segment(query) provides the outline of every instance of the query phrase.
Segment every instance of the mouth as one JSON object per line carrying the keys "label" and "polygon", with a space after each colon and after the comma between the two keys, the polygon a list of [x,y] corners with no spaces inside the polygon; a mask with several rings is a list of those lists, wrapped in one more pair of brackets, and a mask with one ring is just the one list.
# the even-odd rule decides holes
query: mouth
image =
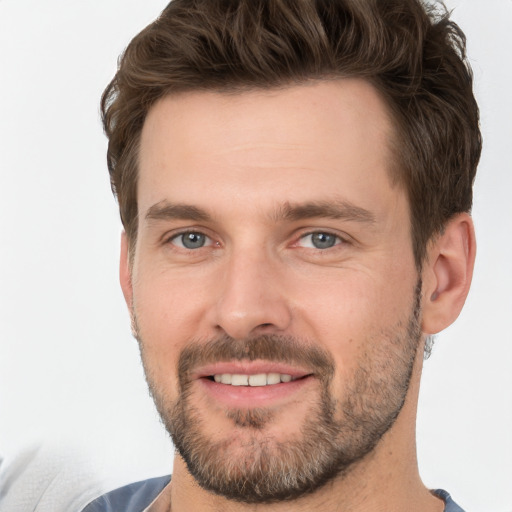
{"label": "mouth", "polygon": [[198,369],[191,375],[192,380],[199,379],[206,379],[215,383],[233,386],[240,386],[259,387],[290,383],[313,375],[311,371],[307,369],[294,366],[289,364],[269,361],[260,360],[258,361],[246,361],[220,362],[211,364]]}
{"label": "mouth", "polygon": [[247,408],[265,407],[288,401],[307,385],[312,383],[316,380],[314,374],[306,370],[279,363],[261,361],[257,362],[247,362],[217,363],[200,369],[192,378],[201,385],[201,389],[215,402],[221,402],[226,408],[241,407]]}
{"label": "mouth", "polygon": [[270,373],[246,374],[236,373],[219,373],[206,377],[206,378],[217,383],[233,386],[241,386],[260,387],[276,385],[282,383],[289,383],[306,377],[307,376],[298,377],[294,377],[290,374]]}

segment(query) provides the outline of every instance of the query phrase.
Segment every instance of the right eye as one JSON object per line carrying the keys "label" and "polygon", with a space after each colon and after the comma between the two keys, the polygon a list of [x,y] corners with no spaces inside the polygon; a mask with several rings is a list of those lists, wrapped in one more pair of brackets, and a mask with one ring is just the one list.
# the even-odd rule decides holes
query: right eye
{"label": "right eye", "polygon": [[213,241],[203,233],[191,231],[183,232],[172,237],[169,241],[174,245],[180,248],[191,250],[199,249],[203,247],[212,245]]}

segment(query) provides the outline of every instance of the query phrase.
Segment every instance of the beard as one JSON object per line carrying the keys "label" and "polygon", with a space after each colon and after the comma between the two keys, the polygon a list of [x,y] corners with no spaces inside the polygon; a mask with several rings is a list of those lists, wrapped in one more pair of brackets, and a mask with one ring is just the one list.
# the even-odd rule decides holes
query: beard
{"label": "beard", "polygon": [[[358,356],[356,369],[346,382],[342,400],[336,400],[332,388],[336,366],[332,356],[310,340],[301,340],[287,336],[265,335],[241,341],[226,336],[205,342],[193,341],[181,351],[178,362],[179,397],[172,401],[154,379],[139,331],[136,315],[133,315],[134,329],[138,341],[150,391],[162,420],[170,434],[176,450],[185,462],[190,473],[202,488],[231,500],[249,504],[268,503],[296,499],[318,489],[335,478],[341,478],[372,452],[383,436],[393,425],[405,402],[421,337],[420,319],[421,279],[415,288],[413,306],[408,318],[374,338],[365,340],[363,352]],[[298,434],[286,440],[278,440],[265,433],[265,427],[275,422],[276,410],[250,408],[223,411],[234,427],[220,440],[213,440],[207,433],[208,419],[194,403],[191,371],[201,365],[221,361],[252,361],[256,359],[299,364],[309,369],[321,383],[317,398],[312,403]],[[243,439],[233,433],[243,431]]]}

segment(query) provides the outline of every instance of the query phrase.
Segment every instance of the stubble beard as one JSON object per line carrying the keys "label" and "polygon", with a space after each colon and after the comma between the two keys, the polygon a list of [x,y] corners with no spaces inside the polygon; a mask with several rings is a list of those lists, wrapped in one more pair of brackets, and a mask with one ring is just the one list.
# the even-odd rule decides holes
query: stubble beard
{"label": "stubble beard", "polygon": [[[231,500],[249,504],[268,503],[296,499],[314,491],[336,478],[341,478],[372,452],[382,437],[393,425],[405,402],[421,337],[420,319],[421,281],[415,287],[413,307],[407,322],[398,322],[392,329],[373,340],[366,340],[367,350],[359,357],[359,364],[344,392],[344,400],[337,402],[331,391],[335,365],[331,355],[317,347],[313,342],[289,337],[265,335],[242,342],[226,337],[205,342],[191,342],[180,354],[178,365],[180,388],[179,398],[172,402],[154,379],[145,355],[144,342],[137,335],[149,388],[163,422],[171,436],[176,449],[185,462],[190,473],[202,488]],[[281,441],[265,434],[265,427],[274,421],[275,413],[266,409],[241,409],[224,412],[233,424],[233,432],[226,432],[224,440],[214,441],[208,436],[205,425],[208,420],[193,403],[189,371],[200,364],[220,361],[257,359],[292,362],[312,368],[320,383],[319,397],[311,406],[297,436]],[[139,332],[134,314],[135,333]],[[235,433],[242,431],[242,441]]]}

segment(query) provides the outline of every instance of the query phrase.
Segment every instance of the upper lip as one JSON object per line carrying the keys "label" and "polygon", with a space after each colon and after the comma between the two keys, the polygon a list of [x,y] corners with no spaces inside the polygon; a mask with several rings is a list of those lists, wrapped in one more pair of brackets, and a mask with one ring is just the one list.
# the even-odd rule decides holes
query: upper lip
{"label": "upper lip", "polygon": [[227,361],[225,362],[218,362],[202,366],[196,369],[192,373],[192,379],[198,379],[220,374],[230,374],[251,375],[275,373],[289,375],[296,379],[313,374],[306,369],[281,362],[263,361]]}

